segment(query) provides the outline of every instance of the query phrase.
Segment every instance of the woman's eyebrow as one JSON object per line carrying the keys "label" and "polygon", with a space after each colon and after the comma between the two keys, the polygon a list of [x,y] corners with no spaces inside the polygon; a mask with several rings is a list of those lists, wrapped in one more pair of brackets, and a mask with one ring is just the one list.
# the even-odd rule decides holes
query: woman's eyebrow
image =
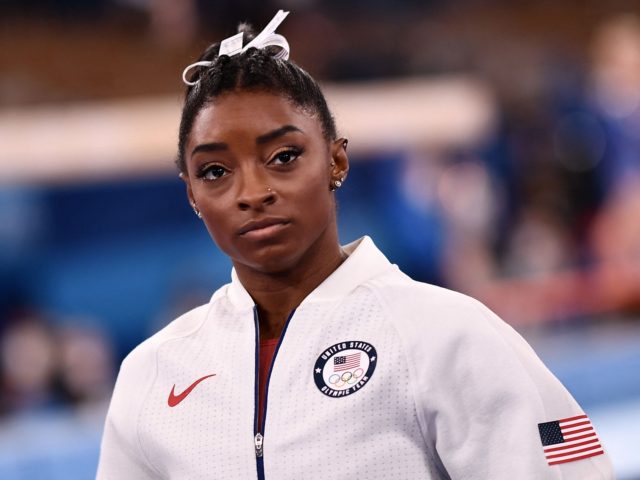
{"label": "woman's eyebrow", "polygon": [[259,145],[267,143],[273,140],[290,132],[296,132],[305,133],[300,129],[293,125],[286,125],[279,128],[269,132],[261,135],[256,138],[256,144]]}
{"label": "woman's eyebrow", "polygon": [[213,142],[211,143],[207,143],[198,145],[192,150],[191,155],[192,156],[199,152],[211,152],[225,150],[229,149],[227,143]]}

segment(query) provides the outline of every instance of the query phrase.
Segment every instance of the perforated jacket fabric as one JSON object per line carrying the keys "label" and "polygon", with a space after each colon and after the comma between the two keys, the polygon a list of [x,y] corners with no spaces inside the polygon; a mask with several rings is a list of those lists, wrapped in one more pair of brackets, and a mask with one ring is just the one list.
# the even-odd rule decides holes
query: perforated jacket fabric
{"label": "perforated jacket fabric", "polygon": [[550,466],[542,447],[538,424],[584,414],[581,408],[525,342],[513,329],[480,303],[461,294],[412,280],[388,261],[367,236],[346,247],[350,257],[303,301],[288,321],[275,355],[268,383],[264,426],[256,426],[256,392],[257,324],[252,300],[233,271],[232,281],[215,292],[209,303],[186,313],[134,349],[122,363],[106,420],[97,477],[102,480],[145,479],[313,479],[461,479],[470,480],[613,479],[612,468],[607,454]]}

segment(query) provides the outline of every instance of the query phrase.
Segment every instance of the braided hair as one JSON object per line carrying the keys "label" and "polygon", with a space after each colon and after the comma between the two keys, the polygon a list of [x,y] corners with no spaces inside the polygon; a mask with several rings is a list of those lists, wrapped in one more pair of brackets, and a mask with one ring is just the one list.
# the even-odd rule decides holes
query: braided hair
{"label": "braided hair", "polygon": [[[280,95],[319,120],[323,134],[328,141],[336,140],[337,136],[335,122],[319,85],[306,71],[291,61],[274,58],[274,47],[267,47],[262,49],[250,48],[246,51],[232,56],[218,54],[220,43],[215,43],[208,47],[198,61],[213,61],[211,66],[197,68],[190,79],[195,84],[187,88],[182,113],[179,131],[178,154],[176,163],[180,172],[186,173],[185,147],[197,115],[217,97],[226,92],[257,91]],[[247,24],[241,24],[238,30],[244,33],[247,42],[255,38],[255,34]]]}

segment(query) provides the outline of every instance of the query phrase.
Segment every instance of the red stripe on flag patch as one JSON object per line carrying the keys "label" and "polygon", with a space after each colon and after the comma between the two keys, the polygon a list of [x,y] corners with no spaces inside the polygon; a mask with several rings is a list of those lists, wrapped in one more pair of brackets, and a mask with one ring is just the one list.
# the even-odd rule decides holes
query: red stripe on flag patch
{"label": "red stripe on flag patch", "polygon": [[588,421],[582,421],[575,423],[571,423],[570,427],[577,427],[585,425],[590,425],[590,421],[586,420]]}
{"label": "red stripe on flag patch", "polygon": [[575,437],[573,437],[569,440],[572,441],[577,441],[583,439],[596,436],[595,431],[593,431],[593,432]]}
{"label": "red stripe on flag patch", "polygon": [[604,453],[604,450],[600,449],[600,450],[592,453],[576,457],[568,458],[561,460],[550,462],[549,461],[549,465],[555,465],[584,459],[599,455]]}
{"label": "red stripe on flag patch", "polygon": [[557,420],[561,423],[564,423],[574,421],[580,419],[587,419],[588,421],[588,416],[586,415],[580,415],[578,416],[570,417],[565,419],[559,420]]}
{"label": "red stripe on flag patch", "polygon": [[566,439],[569,436],[581,433],[593,431],[593,429],[590,425],[589,427],[587,427],[575,430],[571,428],[567,428],[565,429],[561,427],[562,432]]}

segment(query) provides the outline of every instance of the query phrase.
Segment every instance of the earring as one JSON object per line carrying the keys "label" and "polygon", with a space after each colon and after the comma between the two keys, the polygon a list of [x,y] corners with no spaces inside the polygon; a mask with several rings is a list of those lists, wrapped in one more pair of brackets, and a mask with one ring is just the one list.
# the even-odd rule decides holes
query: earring
{"label": "earring", "polygon": [[341,187],[343,182],[340,180],[334,180],[330,188],[331,191],[334,191],[340,188]]}
{"label": "earring", "polygon": [[194,212],[197,216],[197,217],[201,219],[202,218],[202,214],[195,203],[195,202],[191,204],[192,208]]}
{"label": "earring", "polygon": [[348,143],[348,139],[346,139],[344,140],[342,145],[344,150],[348,149],[347,148]]}

